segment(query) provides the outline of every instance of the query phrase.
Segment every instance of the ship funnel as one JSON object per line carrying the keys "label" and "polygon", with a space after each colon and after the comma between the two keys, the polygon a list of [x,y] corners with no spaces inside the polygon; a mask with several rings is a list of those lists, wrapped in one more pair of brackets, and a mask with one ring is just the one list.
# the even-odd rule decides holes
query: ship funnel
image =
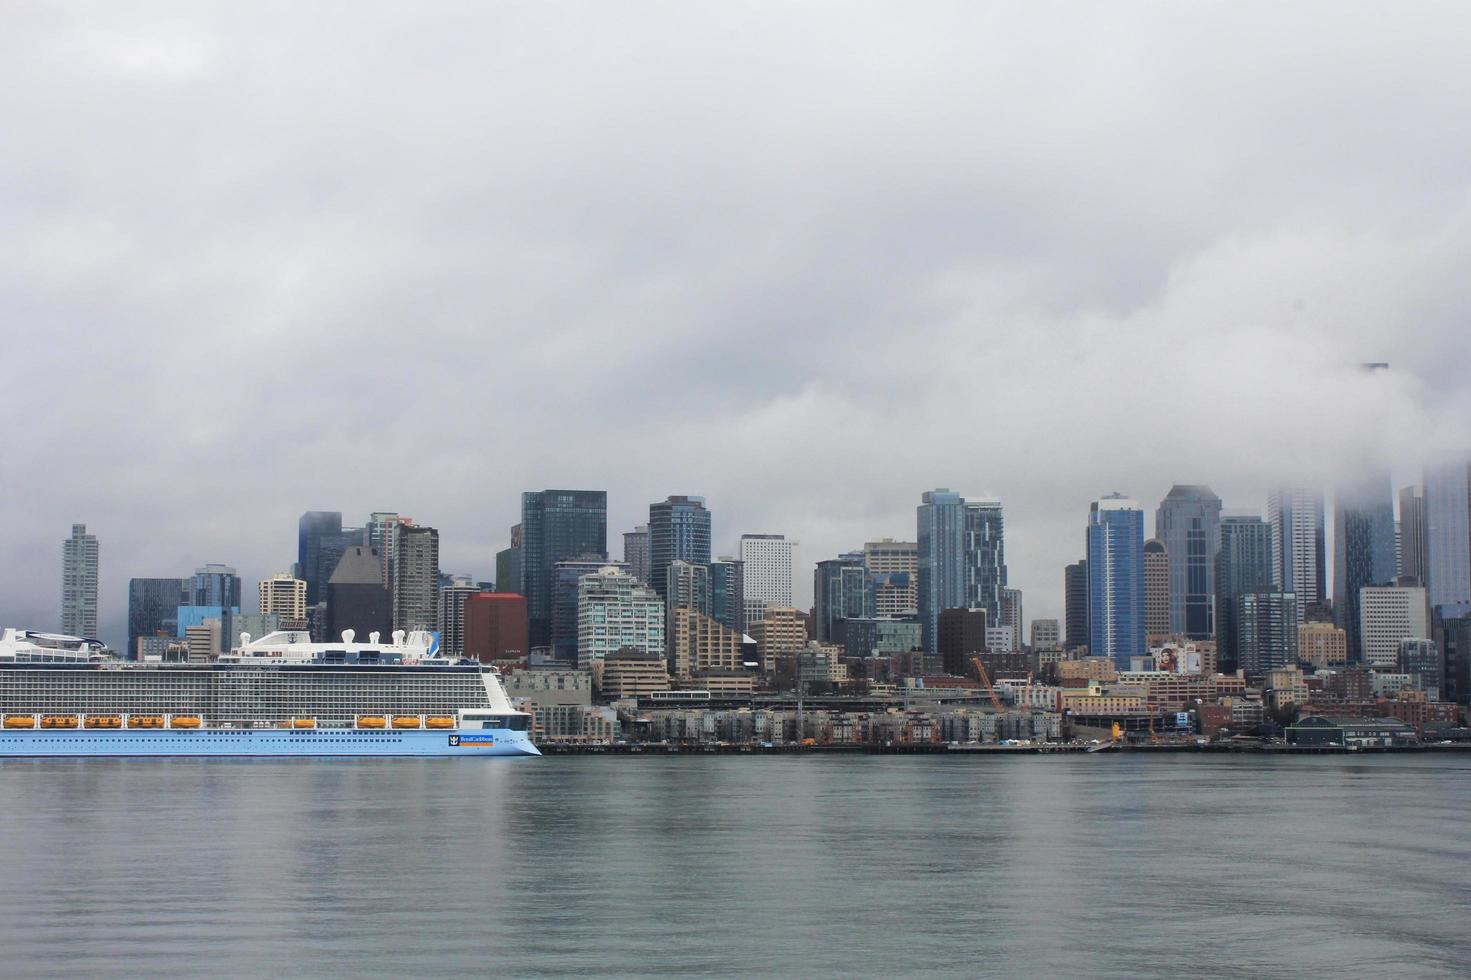
{"label": "ship funnel", "polygon": [[352,644],[355,636],[355,631],[352,629],[347,629],[342,632],[342,639],[345,644]]}

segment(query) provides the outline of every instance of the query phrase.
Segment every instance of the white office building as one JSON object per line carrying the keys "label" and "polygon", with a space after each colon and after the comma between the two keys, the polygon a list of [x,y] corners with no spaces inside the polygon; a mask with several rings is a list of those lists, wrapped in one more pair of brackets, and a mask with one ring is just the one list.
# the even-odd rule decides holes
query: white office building
{"label": "white office building", "polygon": [[1425,588],[1418,586],[1369,586],[1360,590],[1360,634],[1363,646],[1363,665],[1378,670],[1398,670],[1401,641],[1429,636],[1429,619]]}
{"label": "white office building", "polygon": [[793,607],[793,589],[792,585],[794,552],[798,542],[790,540],[779,534],[746,534],[741,536],[739,544],[739,557],[743,564],[743,592],[744,622],[748,624],[761,621],[768,607]]}

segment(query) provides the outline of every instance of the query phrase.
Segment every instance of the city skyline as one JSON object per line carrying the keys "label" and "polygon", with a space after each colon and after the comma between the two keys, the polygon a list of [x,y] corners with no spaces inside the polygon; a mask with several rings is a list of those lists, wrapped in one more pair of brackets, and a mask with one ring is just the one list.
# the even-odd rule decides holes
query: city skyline
{"label": "city skyline", "polygon": [[[110,560],[102,560],[100,572],[101,590],[105,598],[98,612],[100,637],[122,649],[130,648],[133,635],[128,620],[128,599],[132,581],[167,581],[156,578],[155,573],[137,574],[131,568],[125,572],[112,569]],[[1051,571],[1052,575],[1043,574],[1032,590],[1024,588],[1012,578],[1012,585],[1025,594],[1026,618],[1022,625],[1024,632],[1033,619],[1056,619],[1063,624],[1066,619],[1065,598],[1063,586],[1063,567],[1085,557],[1081,546],[1077,555]],[[851,552],[861,556],[864,541],[825,556],[807,554],[793,565],[793,591],[795,604],[804,611],[813,607],[812,572],[822,562],[829,562]],[[241,602],[248,611],[255,611],[255,584],[269,580],[272,576],[291,572],[292,561],[282,561],[273,565],[268,561],[260,566],[259,575],[251,567],[227,560],[222,564],[241,567]],[[479,581],[488,580],[495,567],[495,553],[510,541],[510,529],[508,525],[498,545],[471,549],[477,553],[489,553],[491,557],[481,569],[463,567],[442,556],[439,560],[439,571],[446,576],[460,576]],[[712,513],[712,557],[725,551],[738,552],[740,538],[751,534],[722,528],[719,516],[719,508],[707,500],[705,506]],[[1018,551],[1025,557],[1028,549],[1025,541],[1018,543],[1012,536],[1019,533],[1011,526],[1010,509],[1004,500],[981,496],[985,506],[999,506],[1007,512],[1007,538],[1013,540],[1008,552],[1008,563]],[[1270,491],[1258,507],[1242,506],[1239,501],[1225,498],[1225,513],[1235,516],[1250,514],[1267,520]],[[1331,519],[1325,533],[1327,590],[1331,599],[1333,578],[1334,535]],[[339,524],[348,535],[366,535],[367,520],[361,521],[362,526],[349,527],[357,515],[342,511]],[[1140,501],[1149,513],[1145,524],[1146,538],[1153,528],[1155,505],[1145,498]],[[106,534],[97,534],[112,561],[129,561],[128,556],[112,553]],[[326,515],[332,512],[308,511],[297,515],[297,519],[287,523],[304,525],[307,519]],[[891,535],[897,540],[913,542],[917,531],[915,518],[911,516],[907,539],[900,534]],[[446,538],[447,554],[463,554],[467,549]],[[617,519],[613,515],[619,512],[611,499],[608,504],[608,527],[615,527]],[[1325,488],[1323,492],[1331,514],[1334,503],[1333,488]],[[1080,536],[1085,536],[1087,516],[1085,511],[1076,530]],[[178,569],[161,569],[165,573],[188,576],[190,568]],[[108,591],[117,588],[115,603],[110,604],[105,601]],[[606,562],[618,566],[620,556],[609,554]],[[56,592],[51,594],[52,618],[56,617]],[[1168,492],[1163,490],[1157,498],[1161,503],[1168,499]],[[512,591],[516,590],[495,582],[498,591]],[[913,506],[919,503],[927,490],[916,494]],[[609,530],[607,537],[621,538],[622,533]],[[194,563],[199,566],[219,563],[209,560]],[[1422,472],[1428,475],[1437,471],[1428,466]],[[882,536],[876,532],[864,540],[872,540]],[[1397,491],[1395,516],[1397,521],[1399,495]],[[647,515],[648,505],[636,510]],[[98,528],[89,524],[89,531],[96,534]],[[303,539],[298,539],[298,548],[304,547]],[[571,492],[604,493],[584,490]],[[6,604],[0,600],[0,612]],[[30,628],[36,628],[34,622],[29,622]],[[260,535],[251,535],[252,539],[258,539]],[[41,619],[42,624],[52,620]]]}
{"label": "city skyline", "polygon": [[[1467,68],[1451,37],[1358,11],[1275,10],[1278,35],[1313,38],[1313,73],[1292,48],[1261,47],[1259,23],[1243,10],[1220,10],[1210,32],[1135,10],[1076,8],[1062,37],[1041,7],[844,21],[841,42],[814,59],[805,41],[832,27],[828,16],[801,10],[753,11],[734,39],[723,14],[689,7],[654,25],[599,8],[567,24],[548,10],[462,10],[451,33],[531,51],[555,36],[560,59],[419,59],[451,29],[445,14],[305,20],[266,10],[247,20],[201,8],[160,15],[145,34],[124,11],[12,18],[14,89],[35,93],[35,111],[1,110],[13,139],[0,201],[10,221],[0,305],[11,360],[66,390],[5,434],[6,456],[27,467],[3,508],[14,534],[0,573],[0,615],[15,623],[52,621],[56,533],[83,521],[104,540],[101,631],[119,637],[126,578],[182,575],[207,562],[229,562],[253,579],[285,569],[291,524],[308,508],[408,514],[441,532],[441,565],[489,579],[526,487],[593,486],[609,492],[609,548],[671,492],[705,495],[715,516],[715,554],[735,554],[739,533],[778,530],[801,542],[804,565],[885,536],[908,541],[915,494],[940,485],[1006,503],[1008,584],[1024,591],[1030,616],[1058,616],[1057,569],[1081,556],[1076,513],[1113,488],[1154,507],[1174,483],[1208,484],[1228,507],[1260,507],[1271,486],[1339,483],[1381,451],[1401,487],[1422,463],[1471,449],[1471,396],[1461,354],[1471,303],[1460,270],[1470,246],[1459,144],[1445,144]],[[1140,75],[1116,71],[1080,37],[1137,37]],[[1362,72],[1364,50],[1395,51],[1403,72]],[[330,49],[338,84],[322,88],[303,66]],[[863,52],[892,44],[929,55],[874,64]],[[233,166],[223,175],[200,165],[199,140]],[[760,64],[761,86],[713,65]],[[810,605],[808,567],[793,576],[798,604]],[[1403,159],[1436,161],[1407,182]]]}
{"label": "city skyline", "polygon": [[[8,384],[0,575],[0,785],[12,838],[1,851],[7,974],[944,976],[1417,975],[1471,963],[1464,816],[1471,804],[1471,284],[1470,5],[1449,3],[742,2],[479,3],[22,0],[5,5],[0,107],[0,343]],[[720,888],[718,913],[679,884]]]}

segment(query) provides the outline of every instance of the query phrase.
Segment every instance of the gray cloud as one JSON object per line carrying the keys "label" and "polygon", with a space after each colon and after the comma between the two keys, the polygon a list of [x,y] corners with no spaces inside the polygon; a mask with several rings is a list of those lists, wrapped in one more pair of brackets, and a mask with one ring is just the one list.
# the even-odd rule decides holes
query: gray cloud
{"label": "gray cloud", "polygon": [[[227,560],[252,580],[289,564],[300,511],[396,509],[442,528],[445,568],[488,576],[527,487],[607,487],[615,533],[668,493],[706,494],[725,550],[742,531],[783,531],[801,539],[804,564],[880,535],[911,536],[918,493],[937,484],[1001,497],[1008,508],[1008,561],[1032,616],[1059,612],[1061,565],[1078,557],[1088,500],[1116,488],[1154,504],[1174,481],[1211,483],[1231,506],[1259,507],[1276,478],[1323,480],[1383,453],[1408,480],[1422,457],[1470,447],[1464,258],[1471,250],[1468,14],[1452,4],[920,5],[450,4],[421,8],[350,5],[19,5],[0,37],[0,320],[12,408],[3,436],[11,546],[0,572],[0,620],[48,627],[56,619],[60,541],[78,519],[102,536],[105,632],[120,635],[126,580]],[[1391,374],[1367,379],[1353,368],[1358,360],[1391,360]]]}

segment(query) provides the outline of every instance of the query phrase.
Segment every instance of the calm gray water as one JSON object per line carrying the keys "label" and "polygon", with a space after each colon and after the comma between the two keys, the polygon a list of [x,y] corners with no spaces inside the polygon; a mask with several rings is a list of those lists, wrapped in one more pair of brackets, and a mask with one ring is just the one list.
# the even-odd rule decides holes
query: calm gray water
{"label": "calm gray water", "polygon": [[96,973],[243,976],[438,975],[885,976],[1260,976],[1312,970],[1342,976],[1466,976],[1471,961],[1471,757],[1240,759],[1116,756],[1013,759],[899,757],[294,761],[0,761],[0,975],[17,976]]}

